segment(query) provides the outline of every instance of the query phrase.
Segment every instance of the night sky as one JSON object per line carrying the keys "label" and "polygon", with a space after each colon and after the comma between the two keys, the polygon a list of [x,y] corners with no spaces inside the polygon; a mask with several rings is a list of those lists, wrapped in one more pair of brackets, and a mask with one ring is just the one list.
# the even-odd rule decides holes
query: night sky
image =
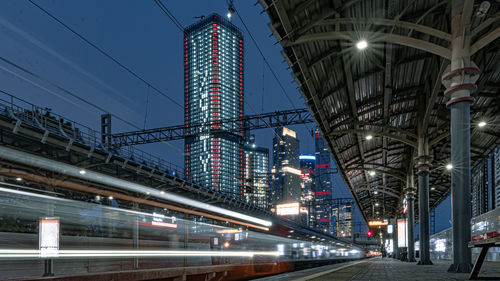
{"label": "night sky", "polygon": [[[8,0],[0,2],[0,50],[1,56],[27,69],[122,118],[140,128],[153,128],[183,124],[183,109],[152,89],[79,38],[27,0]],[[182,33],[157,6],[154,1],[94,0],[79,1],[73,0],[32,0],[37,4],[123,64],[178,103],[183,105],[183,88]],[[54,112],[97,130],[100,130],[100,114],[104,113],[53,87],[36,79],[0,60],[0,89],[39,106],[51,108]],[[243,30],[245,39],[245,114],[253,114],[293,108],[263,60],[236,14],[232,22]],[[296,108],[304,108],[305,104],[292,80],[291,72],[280,53],[281,48],[268,27],[269,20],[260,5],[254,5],[255,1],[235,1],[235,7],[249,28]],[[225,16],[227,12],[226,0],[172,1],[163,0],[164,4],[185,27],[197,21],[197,17],[215,12]],[[143,145],[139,148],[180,165],[183,163],[183,140],[167,143]],[[298,133],[302,153],[314,153],[314,140],[311,135],[314,124],[290,126]],[[436,213],[436,232],[450,226],[450,200],[446,199]],[[254,132],[257,144],[271,149],[273,134],[271,128]],[[351,197],[340,175],[334,175],[335,197]],[[114,133],[137,129],[114,118],[112,128]],[[361,221],[359,213],[355,219]]]}

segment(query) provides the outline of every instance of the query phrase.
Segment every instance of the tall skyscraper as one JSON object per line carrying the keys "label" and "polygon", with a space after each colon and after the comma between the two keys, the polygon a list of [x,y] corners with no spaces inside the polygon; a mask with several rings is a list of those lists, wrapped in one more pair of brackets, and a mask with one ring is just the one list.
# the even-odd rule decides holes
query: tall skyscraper
{"label": "tall skyscraper", "polygon": [[302,224],[309,226],[314,226],[315,220],[314,210],[315,210],[314,200],[315,194],[315,171],[316,157],[315,155],[301,154],[299,157],[301,176],[300,174],[301,182],[301,201],[300,199],[301,206],[300,219]]}
{"label": "tall skyscraper", "polygon": [[269,194],[270,190],[269,181],[269,149],[257,146],[255,143],[255,139],[252,134],[244,146],[245,155],[244,194],[245,200],[249,203],[264,209],[269,209]]}
{"label": "tall skyscraper", "polygon": [[296,132],[284,127],[276,129],[276,135],[273,139],[273,167],[271,172],[272,174],[272,202],[273,206],[283,203],[296,202],[300,202],[301,191],[300,180],[300,166],[298,157],[300,148],[299,145],[299,141],[296,136]]}
{"label": "tall skyscraper", "polygon": [[334,230],[334,226],[332,212],[333,193],[331,171],[331,165],[332,163],[330,153],[324,140],[317,129],[315,135],[315,154],[316,158],[315,175],[315,201],[316,229],[323,232],[333,234]]}
{"label": "tall skyscraper", "polygon": [[[213,14],[186,28],[184,39],[184,79],[185,101],[185,123],[186,135],[193,136],[185,139],[185,173],[186,177],[196,183],[219,191],[227,195],[243,200],[244,159],[242,122],[238,120],[244,115],[243,96],[243,33],[235,26],[220,15]],[[231,119],[236,121],[220,125],[222,119]]]}

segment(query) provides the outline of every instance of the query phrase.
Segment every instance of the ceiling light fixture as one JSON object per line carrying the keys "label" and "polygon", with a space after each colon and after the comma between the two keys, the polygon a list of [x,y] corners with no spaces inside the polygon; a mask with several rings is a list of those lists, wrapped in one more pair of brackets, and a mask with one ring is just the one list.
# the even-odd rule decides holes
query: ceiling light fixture
{"label": "ceiling light fixture", "polygon": [[367,41],[363,39],[363,40],[358,41],[356,45],[356,46],[358,49],[359,50],[363,50],[367,48],[368,46],[368,45]]}

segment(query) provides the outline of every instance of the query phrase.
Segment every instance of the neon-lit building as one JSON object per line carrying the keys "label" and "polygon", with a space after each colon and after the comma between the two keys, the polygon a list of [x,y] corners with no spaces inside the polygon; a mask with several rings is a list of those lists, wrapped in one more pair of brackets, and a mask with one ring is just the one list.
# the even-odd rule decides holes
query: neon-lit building
{"label": "neon-lit building", "polygon": [[315,220],[314,210],[315,210],[314,200],[315,196],[315,189],[314,185],[315,181],[315,171],[316,157],[315,155],[301,154],[299,157],[301,176],[300,174],[301,182],[301,201],[300,199],[301,207],[300,220],[303,225],[314,226]]}
{"label": "neon-lit building", "polygon": [[343,204],[337,206],[332,209],[332,215],[334,222],[335,227],[333,235],[337,237],[352,237],[352,212],[353,208],[351,204]]}
{"label": "neon-lit building", "polygon": [[269,194],[270,190],[269,181],[269,149],[257,146],[255,143],[255,137],[252,135],[245,144],[244,149],[245,155],[244,194],[245,200],[249,203],[264,209],[269,209]]}
{"label": "neon-lit building", "polygon": [[281,203],[300,202],[301,193],[300,176],[301,175],[298,155],[299,157],[299,141],[296,136],[296,132],[284,127],[276,129],[276,135],[273,139],[273,165],[271,173],[272,175],[272,188],[271,193],[272,205],[274,206]]}
{"label": "neon-lit building", "polygon": [[315,228],[319,231],[332,234],[334,233],[334,226],[332,212],[333,186],[332,187],[331,166],[332,163],[330,154],[325,142],[317,129],[315,135],[315,154],[316,158],[315,173],[315,208],[314,213],[316,217],[315,220]]}
{"label": "neon-lit building", "polygon": [[[201,185],[221,192],[244,201],[243,189],[244,161],[242,121],[236,121],[222,126],[219,122],[223,119],[239,119],[244,115],[243,94],[243,33],[235,26],[220,15],[213,14],[187,27],[184,39],[184,69],[185,121],[186,135],[196,135],[185,139],[185,176],[194,182]],[[205,124],[200,126],[196,124]]]}

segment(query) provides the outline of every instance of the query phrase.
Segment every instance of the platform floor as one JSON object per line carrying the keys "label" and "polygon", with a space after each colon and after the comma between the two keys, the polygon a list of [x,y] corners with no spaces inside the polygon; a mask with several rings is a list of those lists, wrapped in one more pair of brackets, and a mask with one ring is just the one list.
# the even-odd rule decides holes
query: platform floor
{"label": "platform floor", "polygon": [[[414,263],[402,262],[397,260],[386,258],[375,258],[354,262],[330,265],[299,271],[292,272],[258,279],[260,281],[282,280],[293,281],[336,281],[359,280],[370,280],[374,281],[383,280],[393,280],[397,281],[406,280],[424,281],[445,280],[468,280],[470,274],[452,273],[448,273],[447,270],[452,261],[433,261],[435,265],[427,265],[421,266]],[[486,280],[500,280],[500,262],[485,262],[479,275],[481,277],[490,277]]]}

